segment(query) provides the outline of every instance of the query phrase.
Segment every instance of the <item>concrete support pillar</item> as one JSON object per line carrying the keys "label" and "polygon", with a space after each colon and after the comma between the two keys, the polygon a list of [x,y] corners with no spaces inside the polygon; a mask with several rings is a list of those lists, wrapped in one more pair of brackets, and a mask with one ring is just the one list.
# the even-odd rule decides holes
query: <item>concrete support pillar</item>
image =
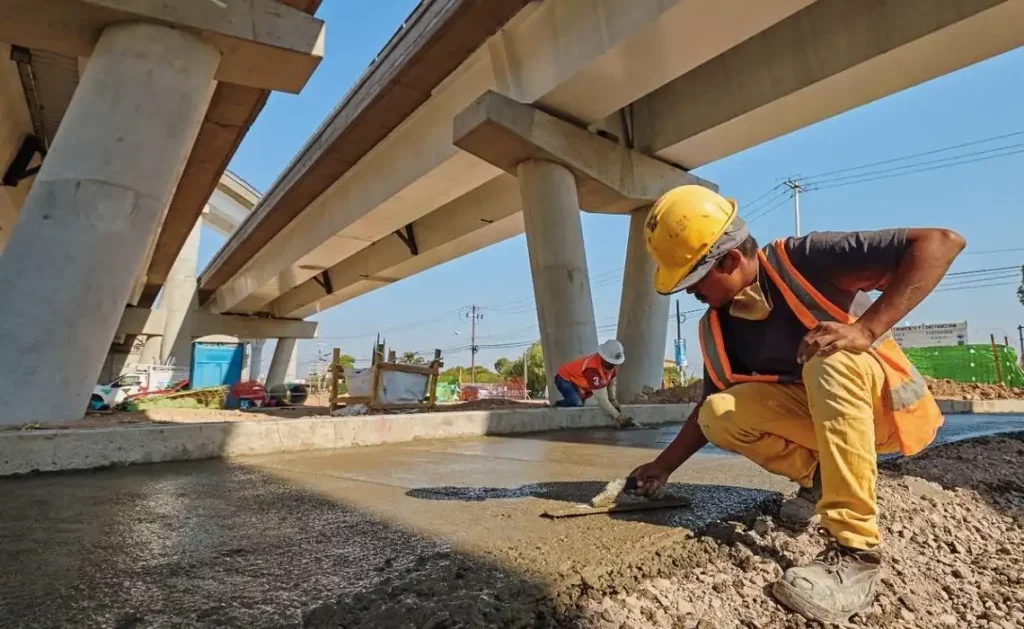
{"label": "concrete support pillar", "polygon": [[597,349],[596,327],[585,253],[576,182],[572,173],[567,168],[552,162],[529,160],[518,165],[517,173],[522,199],[523,214],[548,385],[549,400],[561,399],[553,383],[554,375],[562,364]]}
{"label": "concrete support pillar", "polygon": [[161,293],[160,306],[166,313],[165,323],[160,352],[160,362],[166,365],[171,358],[178,369],[190,369],[192,350],[192,316],[198,309],[197,280],[198,256],[202,218],[193,228],[173,264]]}
{"label": "concrete support pillar", "polygon": [[296,358],[297,340],[293,338],[278,339],[272,359],[265,384],[268,389],[273,386],[280,385],[286,382],[290,379],[294,379],[294,370],[290,376],[288,372],[294,369],[293,365],[296,364]]}
{"label": "concrete support pillar", "polygon": [[617,338],[623,344],[626,361],[619,371],[617,389],[620,399],[627,402],[640,393],[645,385],[656,389],[660,387],[662,379],[670,300],[668,296],[658,294],[653,287],[655,268],[654,260],[646,250],[644,242],[644,227],[648,209],[635,211],[631,213],[619,316]]}
{"label": "concrete support pillar", "polygon": [[214,75],[221,57],[216,49],[190,34],[151,24],[123,24],[107,28],[100,36],[53,143],[25,203],[0,263],[0,374],[0,424],[69,420],[81,417],[102,366],[153,233],[159,228],[194,142],[214,88]]}
{"label": "concrete support pillar", "polygon": [[249,380],[259,380],[262,370],[262,351],[266,340],[260,339],[258,340],[253,340],[249,342],[250,348]]}

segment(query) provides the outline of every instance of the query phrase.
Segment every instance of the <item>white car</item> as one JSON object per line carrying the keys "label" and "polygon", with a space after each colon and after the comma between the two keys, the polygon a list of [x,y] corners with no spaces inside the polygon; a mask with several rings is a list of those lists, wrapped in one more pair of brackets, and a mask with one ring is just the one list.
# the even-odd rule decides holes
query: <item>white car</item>
{"label": "white car", "polygon": [[136,374],[124,374],[109,384],[105,385],[97,385],[94,389],[89,402],[89,410],[101,410],[107,408],[114,408],[124,402],[127,397],[144,391],[143,376]]}

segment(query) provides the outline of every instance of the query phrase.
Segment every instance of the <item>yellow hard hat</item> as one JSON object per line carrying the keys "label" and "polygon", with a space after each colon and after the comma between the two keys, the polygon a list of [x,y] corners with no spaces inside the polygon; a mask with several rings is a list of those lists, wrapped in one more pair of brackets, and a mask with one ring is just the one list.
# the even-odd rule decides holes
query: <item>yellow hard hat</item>
{"label": "yellow hard hat", "polygon": [[659,198],[650,211],[645,224],[645,245],[657,264],[654,280],[655,290],[662,294],[670,294],[693,285],[705,275],[725,252],[738,246],[749,235],[745,225],[737,215],[736,203],[705,187],[694,185],[686,185],[672,189]]}

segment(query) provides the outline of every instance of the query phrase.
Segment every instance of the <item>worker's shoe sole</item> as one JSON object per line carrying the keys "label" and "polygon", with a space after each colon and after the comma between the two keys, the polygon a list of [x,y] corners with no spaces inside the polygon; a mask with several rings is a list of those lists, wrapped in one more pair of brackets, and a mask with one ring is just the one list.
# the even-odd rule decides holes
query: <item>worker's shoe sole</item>
{"label": "worker's shoe sole", "polygon": [[844,626],[850,626],[849,617],[869,609],[874,600],[869,600],[858,608],[845,613],[835,613],[809,600],[796,588],[783,581],[779,581],[773,585],[772,592],[776,599],[789,609],[799,614],[808,620]]}

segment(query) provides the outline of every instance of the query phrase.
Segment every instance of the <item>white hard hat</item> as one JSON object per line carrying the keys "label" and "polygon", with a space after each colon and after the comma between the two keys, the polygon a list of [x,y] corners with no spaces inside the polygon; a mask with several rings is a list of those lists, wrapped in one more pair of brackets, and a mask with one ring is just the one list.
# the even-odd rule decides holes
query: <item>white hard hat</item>
{"label": "white hard hat", "polygon": [[603,360],[613,365],[621,365],[625,359],[623,346],[617,339],[611,339],[606,341],[599,346],[598,353]]}

